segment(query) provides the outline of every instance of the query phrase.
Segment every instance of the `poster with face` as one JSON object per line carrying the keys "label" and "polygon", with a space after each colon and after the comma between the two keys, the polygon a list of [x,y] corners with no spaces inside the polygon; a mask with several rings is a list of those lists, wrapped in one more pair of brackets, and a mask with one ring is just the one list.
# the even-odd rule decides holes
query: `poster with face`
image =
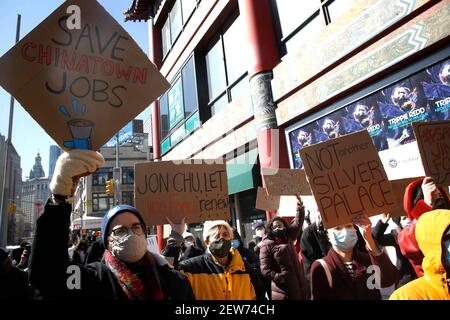
{"label": "poster with face", "polygon": [[432,120],[450,120],[450,58],[445,61],[429,68],[423,74],[425,79],[421,83],[425,97],[427,100],[431,115]]}
{"label": "poster with face", "polygon": [[[403,146],[416,140],[412,128],[412,123],[422,121],[450,120],[450,59],[446,59],[393,84],[379,90],[357,101],[341,107],[323,117],[302,126],[294,126],[286,131],[289,139],[290,154],[292,161],[291,167],[297,169],[303,167],[298,151],[305,147],[350,133],[366,129],[381,157],[388,152],[391,159],[396,147]],[[418,166],[410,166],[411,162],[417,162],[417,158],[405,153],[405,146],[399,149],[398,160],[407,171]],[[416,164],[421,168],[421,163]]]}
{"label": "poster with face", "polygon": [[376,101],[373,96],[369,96],[368,98],[362,99],[357,102],[352,104],[345,108],[347,114],[342,119],[343,124],[345,131],[349,133],[365,129],[367,130],[375,146],[378,151],[384,150],[388,148],[386,137],[383,128],[383,123],[381,114]]}
{"label": "poster with face", "polygon": [[415,141],[411,123],[419,121],[426,121],[430,119],[430,115],[428,105],[424,97],[421,85],[415,81],[414,83],[409,79],[396,83],[380,91],[377,95],[378,105],[383,121],[383,125],[386,135],[388,146],[390,148],[409,143]]}

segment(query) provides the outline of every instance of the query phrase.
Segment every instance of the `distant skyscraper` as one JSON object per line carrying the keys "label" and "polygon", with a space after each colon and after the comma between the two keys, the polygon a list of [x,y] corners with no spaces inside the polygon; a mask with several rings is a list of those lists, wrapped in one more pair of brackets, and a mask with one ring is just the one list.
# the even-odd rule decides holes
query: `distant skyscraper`
{"label": "distant skyscraper", "polygon": [[49,165],[49,174],[48,179],[51,181],[54,171],[57,159],[58,159],[59,155],[61,155],[62,151],[63,150],[56,145],[52,145],[50,146]]}

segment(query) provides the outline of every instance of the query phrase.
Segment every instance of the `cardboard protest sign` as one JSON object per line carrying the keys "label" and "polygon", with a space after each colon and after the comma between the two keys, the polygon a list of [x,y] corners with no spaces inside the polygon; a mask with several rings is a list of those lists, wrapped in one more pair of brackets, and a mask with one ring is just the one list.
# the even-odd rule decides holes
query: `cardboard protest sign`
{"label": "cardboard protest sign", "polygon": [[437,186],[445,187],[450,185],[450,120],[445,121],[438,121],[413,123],[413,127],[420,153],[424,170],[427,176],[432,177]]}
{"label": "cardboard protest sign", "polygon": [[280,203],[280,196],[276,196],[270,195],[268,194],[266,189],[261,187],[258,187],[256,202],[255,208],[262,210],[275,211],[277,211],[279,207]]}
{"label": "cardboard protest sign", "polygon": [[[63,149],[88,149],[97,150],[132,119],[140,113],[169,88],[168,83],[132,38],[96,0],[67,0],[4,55],[0,59],[0,85],[17,99],[26,110]],[[69,29],[68,8],[74,4],[80,8],[80,29]]]}
{"label": "cardboard protest sign", "polygon": [[416,177],[414,178],[409,178],[394,180],[389,181],[393,193],[394,199],[394,201],[397,206],[389,211],[386,211],[386,213],[390,213],[391,217],[407,215],[403,207],[403,201],[405,190],[408,185],[415,180],[416,180],[420,177]]}
{"label": "cardboard protest sign", "polygon": [[201,164],[177,164],[171,161],[144,163],[135,164],[135,204],[144,217],[147,225],[167,224],[166,215],[175,223],[185,217],[188,223],[221,219],[230,220],[230,215],[226,169],[225,164],[209,164],[213,162],[206,161]]}
{"label": "cardboard protest sign", "polygon": [[294,195],[298,194],[303,195],[312,195],[311,190],[308,182],[306,178],[306,174],[304,170],[296,169],[289,169],[279,168],[275,169],[269,168],[262,168],[263,179],[264,179],[266,189],[270,195]]}
{"label": "cardboard protest sign", "polygon": [[364,213],[369,216],[389,211],[395,207],[393,194],[383,166],[367,130],[358,132],[300,149],[300,155],[314,196],[325,227],[330,228],[351,222],[354,217],[360,213]]}
{"label": "cardboard protest sign", "polygon": [[279,216],[286,217],[294,217],[296,216],[297,204],[298,201],[296,196],[281,196],[280,199],[280,203],[279,208],[277,213]]}

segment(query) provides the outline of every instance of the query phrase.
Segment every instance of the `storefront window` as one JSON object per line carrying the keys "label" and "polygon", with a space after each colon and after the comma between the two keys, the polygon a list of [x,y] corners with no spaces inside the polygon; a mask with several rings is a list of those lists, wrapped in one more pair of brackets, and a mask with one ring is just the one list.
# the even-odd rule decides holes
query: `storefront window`
{"label": "storefront window", "polygon": [[113,197],[110,197],[103,193],[93,193],[92,196],[92,205],[93,211],[105,211],[105,212],[110,209],[113,205],[114,201]]}
{"label": "storefront window", "polygon": [[134,192],[132,191],[125,191],[123,192],[122,193],[122,202],[123,204],[127,204],[131,206],[134,206]]}
{"label": "storefront window", "polygon": [[123,167],[122,170],[122,183],[125,184],[134,184],[134,168],[132,167]]}
{"label": "storefront window", "polygon": [[176,41],[180,35],[183,31],[183,26],[185,26],[193,13],[199,1],[195,0],[176,0],[173,5],[169,12],[166,20],[161,30],[162,50],[163,58],[165,58]]}
{"label": "storefront window", "polygon": [[102,186],[106,185],[106,181],[113,178],[113,168],[109,168],[111,167],[107,168],[101,168],[94,173],[92,175],[93,186]]}
{"label": "storefront window", "polygon": [[303,45],[316,34],[320,32],[325,26],[339,18],[344,12],[354,5],[354,1],[350,0],[317,0],[303,1],[281,0],[272,0],[276,13],[276,21],[278,21],[280,42],[284,53],[298,50]]}
{"label": "storefront window", "polygon": [[[230,20],[221,27],[205,56],[209,102],[208,104],[211,109],[211,115],[216,114],[234,98],[237,94],[238,88],[236,83],[244,79],[248,82],[248,77],[243,78],[247,72],[247,61],[243,58],[242,51],[242,44],[244,41],[240,18],[233,16]],[[232,95],[233,86],[235,90]],[[243,89],[240,93],[244,93]]]}

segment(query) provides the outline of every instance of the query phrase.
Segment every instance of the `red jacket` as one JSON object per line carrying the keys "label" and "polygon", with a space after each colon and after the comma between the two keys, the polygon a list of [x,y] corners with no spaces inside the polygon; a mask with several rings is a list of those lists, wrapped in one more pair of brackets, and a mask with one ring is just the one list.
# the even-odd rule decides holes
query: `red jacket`
{"label": "red jacket", "polygon": [[[401,252],[411,263],[418,277],[422,277],[424,273],[422,267],[423,254],[419,248],[416,238],[415,233],[417,220],[425,213],[433,210],[433,208],[426,204],[424,200],[420,200],[414,205],[413,200],[414,202],[413,194],[415,189],[421,185],[424,178],[419,178],[409,184],[405,190],[403,205],[408,217],[412,222],[410,226],[403,229],[398,235],[398,241]],[[443,189],[441,193],[448,199],[447,195]]]}

